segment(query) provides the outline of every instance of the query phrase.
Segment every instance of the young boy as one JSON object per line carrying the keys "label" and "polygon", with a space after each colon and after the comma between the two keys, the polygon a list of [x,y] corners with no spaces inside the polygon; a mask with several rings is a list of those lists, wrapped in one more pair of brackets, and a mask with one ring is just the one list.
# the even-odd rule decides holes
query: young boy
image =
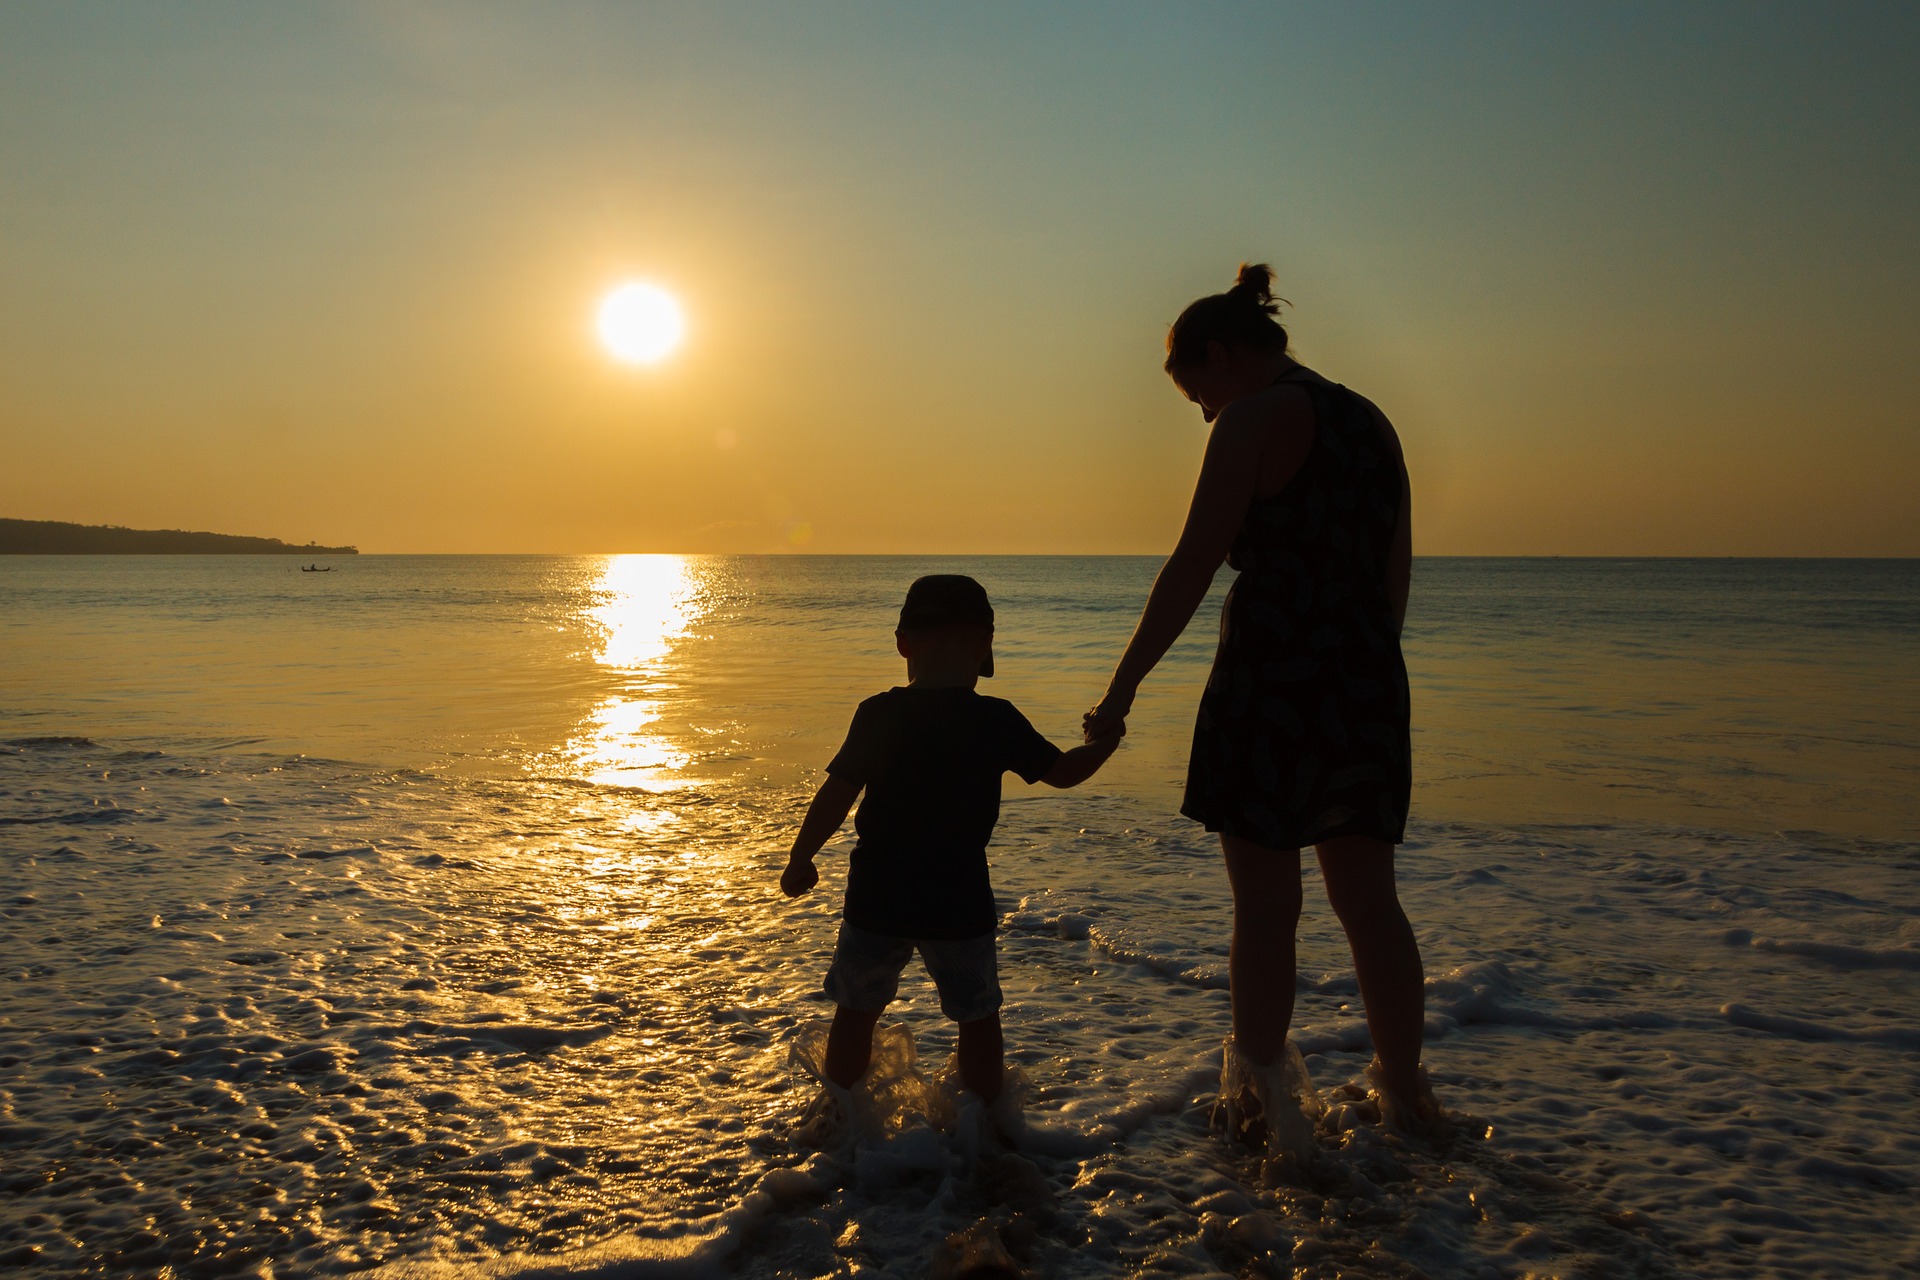
{"label": "young boy", "polygon": [[828,1039],[825,1073],[838,1087],[851,1087],[869,1067],[874,1026],[896,993],[899,975],[917,948],[937,987],[943,1013],[958,1024],[958,1058],[963,1085],[988,1102],[1000,1093],[1003,1066],[995,940],[998,917],[984,852],[998,816],[1002,773],[1012,771],[1028,782],[1068,788],[1091,777],[1119,745],[1117,733],[1063,752],[1038,733],[1011,703],[974,692],[979,678],[993,676],[994,611],[981,584],[964,575],[931,575],[912,583],[900,614],[895,644],[907,663],[908,683],[863,701],[795,840],[780,886],[790,898],[808,892],[819,880],[813,857],[841,825],[862,789],[840,933],[824,988],[837,1006]]}

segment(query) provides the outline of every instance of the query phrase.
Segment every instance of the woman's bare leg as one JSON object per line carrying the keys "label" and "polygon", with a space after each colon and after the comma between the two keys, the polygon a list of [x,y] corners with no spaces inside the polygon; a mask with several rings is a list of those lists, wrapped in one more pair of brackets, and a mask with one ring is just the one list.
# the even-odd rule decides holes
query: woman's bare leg
{"label": "woman's bare leg", "polygon": [[1417,941],[1396,895],[1393,844],[1372,837],[1350,836],[1326,841],[1315,847],[1331,903],[1347,935],[1384,1085],[1398,1097],[1415,1098],[1424,1020],[1424,971]]}
{"label": "woman's bare leg", "polygon": [[1233,925],[1229,972],[1234,1038],[1239,1053],[1253,1063],[1264,1065],[1276,1062],[1286,1042],[1295,999],[1295,934],[1302,902],[1299,850],[1274,850],[1238,837],[1221,835],[1234,902]]}

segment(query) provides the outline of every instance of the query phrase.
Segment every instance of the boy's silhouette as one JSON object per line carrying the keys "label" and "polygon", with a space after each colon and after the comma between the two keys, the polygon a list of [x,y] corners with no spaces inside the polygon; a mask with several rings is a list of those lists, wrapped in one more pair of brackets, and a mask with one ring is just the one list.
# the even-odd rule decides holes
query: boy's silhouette
{"label": "boy's silhouette", "polygon": [[1119,733],[1062,751],[1040,735],[1011,703],[974,692],[979,677],[993,675],[994,612],[981,584],[964,575],[931,575],[912,583],[900,615],[895,643],[907,664],[908,683],[862,701],[795,840],[780,886],[789,897],[805,893],[818,882],[813,857],[838,829],[864,788],[855,824],[859,839],[850,859],[842,926],[824,989],[837,1005],[828,1039],[825,1070],[833,1084],[850,1088],[868,1069],[875,1023],[896,994],[899,974],[917,949],[938,989],[943,1013],[958,1024],[958,1058],[963,1085],[987,1101],[999,1095],[1003,1069],[995,933],[998,920],[984,852],[998,816],[1002,773],[1065,789],[1090,778],[1118,746]]}

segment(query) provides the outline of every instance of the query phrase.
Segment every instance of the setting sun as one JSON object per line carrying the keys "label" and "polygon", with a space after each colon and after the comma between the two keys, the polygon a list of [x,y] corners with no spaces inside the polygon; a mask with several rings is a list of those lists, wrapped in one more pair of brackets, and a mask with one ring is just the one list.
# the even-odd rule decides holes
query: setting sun
{"label": "setting sun", "polygon": [[638,282],[629,282],[618,287],[603,300],[599,309],[597,328],[603,344],[618,359],[632,363],[651,363],[664,357],[678,345],[684,332],[684,320],[678,303],[671,295],[654,285]]}

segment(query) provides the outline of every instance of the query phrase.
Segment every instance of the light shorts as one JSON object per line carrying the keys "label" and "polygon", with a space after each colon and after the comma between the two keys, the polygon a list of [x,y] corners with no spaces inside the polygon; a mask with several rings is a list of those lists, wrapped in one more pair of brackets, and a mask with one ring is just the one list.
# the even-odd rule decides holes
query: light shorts
{"label": "light shorts", "polygon": [[996,938],[993,934],[961,939],[912,939],[876,934],[843,921],[823,990],[838,1005],[861,1012],[880,1012],[896,998],[899,976],[917,948],[938,990],[943,1014],[957,1023],[976,1021],[996,1013],[1004,1000],[997,976]]}

